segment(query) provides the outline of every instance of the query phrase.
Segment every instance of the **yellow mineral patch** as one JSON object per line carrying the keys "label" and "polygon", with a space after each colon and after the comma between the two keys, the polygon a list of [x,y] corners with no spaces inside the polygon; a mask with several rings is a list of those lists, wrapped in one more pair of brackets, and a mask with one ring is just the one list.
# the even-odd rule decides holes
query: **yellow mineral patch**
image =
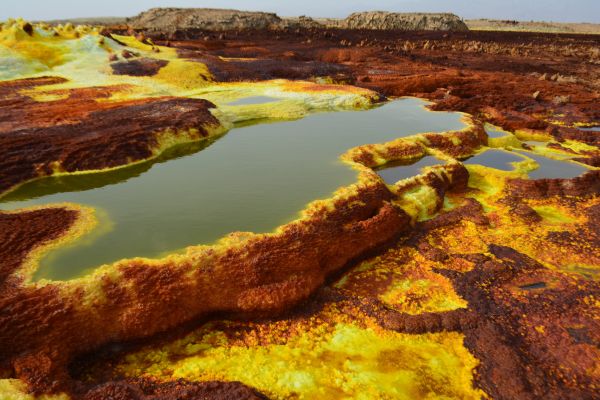
{"label": "yellow mineral patch", "polygon": [[514,132],[514,134],[519,140],[524,141],[544,141],[544,142],[554,139],[549,134],[543,131],[539,131],[528,129],[522,129]]}
{"label": "yellow mineral patch", "polygon": [[[157,145],[152,150],[153,154],[152,158],[156,158],[165,152],[166,150],[178,145],[205,140],[213,139],[225,133],[226,130],[224,126],[221,125],[217,126],[209,126],[205,127],[208,133],[205,137],[201,135],[198,129],[193,128],[188,130],[180,131],[175,131],[168,129],[157,134]],[[133,165],[135,163],[131,163],[126,165],[129,166]],[[141,161],[146,163],[149,159]]]}
{"label": "yellow mineral patch", "polygon": [[484,394],[473,387],[473,371],[478,363],[464,347],[462,334],[448,333],[416,335],[402,334],[384,330],[375,325],[360,326],[340,316],[328,315],[337,321],[313,320],[307,324],[292,327],[285,322],[260,325],[249,324],[248,329],[221,331],[210,325],[182,339],[160,348],[129,355],[116,369],[125,376],[148,376],[162,380],[183,378],[194,381],[220,380],[239,381],[256,388],[273,399],[340,399],[344,398],[369,399],[459,398],[464,399],[480,399]]}
{"label": "yellow mineral patch", "polygon": [[600,203],[599,198],[579,199],[581,209],[575,209],[569,206],[568,200],[561,200],[557,197],[523,201],[523,204],[529,207],[543,219],[538,222],[533,223],[515,215],[508,205],[502,202],[506,180],[513,176],[502,171],[487,169],[474,164],[467,167],[470,172],[469,186],[475,190],[467,196],[477,199],[488,213],[490,227],[476,226],[467,220],[452,228],[442,228],[439,235],[440,241],[439,246],[443,249],[461,253],[481,253],[486,251],[487,243],[508,246],[541,262],[549,268],[572,272],[581,266],[600,265],[600,257],[589,257],[593,252],[584,255],[576,249],[583,244],[577,242],[540,240],[561,232],[576,234],[579,229],[586,229],[587,218],[584,214],[586,208]]}
{"label": "yellow mineral patch", "polygon": [[433,272],[433,268],[447,268],[465,270],[462,266],[455,268],[451,266],[430,261],[424,257],[417,251],[411,247],[399,245],[349,271],[346,275],[337,282],[335,286],[354,295],[371,296],[375,294],[384,304],[397,311],[413,315],[429,312],[442,312],[465,308],[467,304],[455,291],[451,283],[443,276]]}
{"label": "yellow mineral patch", "polygon": [[475,196],[480,202],[484,202],[488,196],[492,196],[503,191],[505,187],[506,179],[508,177],[516,178],[525,176],[525,173],[520,171],[534,169],[536,165],[533,161],[529,162],[518,163],[518,167],[513,171],[504,171],[476,164],[466,166],[469,172],[469,186],[477,189],[483,193],[483,196]]}
{"label": "yellow mineral patch", "polygon": [[[114,35],[115,40],[100,35],[96,29],[83,26],[74,27],[69,24],[52,28],[41,24],[34,24],[32,36],[25,32],[23,28],[27,23],[21,20],[5,22],[0,31],[0,54],[5,60],[5,64],[14,67],[6,71],[0,66],[0,79],[13,79],[30,76],[47,75],[66,77],[70,82],[54,86],[61,89],[97,85],[124,84],[139,84],[139,88],[145,97],[169,94],[174,95],[176,91],[187,90],[205,85],[213,79],[205,64],[179,59],[175,50],[146,44],[133,37]],[[164,60],[170,62],[154,77],[140,77],[112,75],[109,56],[120,57],[124,50],[136,56]]]}
{"label": "yellow mineral patch", "polygon": [[422,220],[431,217],[435,212],[437,206],[438,198],[437,191],[432,187],[424,184],[406,191],[402,191],[400,198],[395,203],[406,212],[415,220]]}
{"label": "yellow mineral patch", "polygon": [[558,224],[567,223],[572,223],[576,220],[564,211],[557,207],[546,205],[541,205],[539,206],[532,206],[533,209],[545,220],[549,223],[554,223]]}
{"label": "yellow mineral patch", "polygon": [[[0,30],[0,53],[6,66],[13,67],[11,72],[0,70],[0,79],[17,78],[24,74],[39,73],[49,71],[65,64],[73,63],[80,67],[89,62],[96,62],[86,67],[88,69],[96,68],[99,60],[97,56],[103,55],[106,51],[103,44],[104,40],[95,29],[87,27],[60,26],[55,28],[46,27],[41,25],[32,25],[22,20],[12,20],[4,23]],[[31,35],[25,31],[25,25],[31,29]]]}
{"label": "yellow mineral patch", "polygon": [[394,308],[409,314],[419,314],[425,312],[436,312],[449,311],[466,307],[467,303],[455,294],[451,284],[444,278],[438,275],[431,274],[425,279],[419,279],[413,280],[409,279],[394,281],[391,286],[380,298],[384,303],[388,304]]}
{"label": "yellow mineral patch", "polygon": [[[49,102],[62,100],[68,98],[68,93],[60,92],[43,92],[39,93],[34,90],[30,90],[32,91],[28,91],[27,95],[37,102]],[[24,94],[25,90],[20,93]]]}
{"label": "yellow mineral patch", "polygon": [[41,395],[38,396],[28,393],[27,385],[21,381],[16,379],[0,379],[0,395],[3,400],[69,400],[70,398],[67,394]]}
{"label": "yellow mineral patch", "polygon": [[34,61],[40,62],[50,69],[61,64],[64,62],[63,51],[57,46],[53,46],[43,43],[39,43],[36,41],[12,41],[0,39],[4,45],[26,57]]}
{"label": "yellow mineral patch", "polygon": [[[566,151],[561,150],[546,146],[535,146],[533,152],[540,155],[558,160],[568,160],[574,157],[575,155]],[[526,156],[526,155],[529,150],[521,150],[522,154]],[[549,144],[554,142],[548,142]]]}
{"label": "yellow mineral patch", "polygon": [[[465,253],[483,253],[487,252],[487,243],[478,235],[479,231],[478,227],[471,221],[462,221],[457,228],[446,235],[447,230],[443,230],[443,237],[435,244],[442,249],[447,251],[451,249],[460,249],[465,251]],[[457,233],[461,232],[455,236],[451,236],[452,233]]]}
{"label": "yellow mineral patch", "polygon": [[152,52],[155,48],[159,48],[159,53],[162,53],[157,57],[168,57],[172,58],[176,57],[176,50],[168,47],[156,46],[142,42],[136,38],[132,36],[119,35],[115,34],[110,34],[113,38],[127,46],[133,49],[140,50],[146,52]]}
{"label": "yellow mineral patch", "polygon": [[174,85],[183,89],[194,89],[200,87],[205,86],[212,81],[212,77],[206,65],[197,62],[179,59],[171,59],[167,65],[159,70],[158,74],[153,77],[154,78]]}
{"label": "yellow mineral patch", "polygon": [[372,97],[372,99],[379,99],[379,95],[370,90],[349,85],[333,84],[308,84],[307,82],[295,81],[288,81],[284,87],[284,90],[294,92],[325,92],[334,95],[356,94],[361,95],[368,95]]}
{"label": "yellow mineral patch", "polygon": [[599,150],[595,147],[582,142],[570,140],[565,140],[565,141],[561,143],[561,146],[572,150],[578,153],[582,153],[591,151],[595,151]]}
{"label": "yellow mineral patch", "polygon": [[505,136],[496,137],[492,137],[488,135],[488,146],[492,148],[501,148],[512,147],[519,148],[521,147],[521,143],[517,137],[510,132],[495,126],[489,124],[485,124],[484,126],[486,130],[491,130],[495,132],[503,133]]}

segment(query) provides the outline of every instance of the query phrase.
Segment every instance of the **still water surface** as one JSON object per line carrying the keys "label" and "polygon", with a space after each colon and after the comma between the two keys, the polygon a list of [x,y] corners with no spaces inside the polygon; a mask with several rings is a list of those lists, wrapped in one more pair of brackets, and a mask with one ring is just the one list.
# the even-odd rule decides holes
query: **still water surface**
{"label": "still water surface", "polygon": [[100,224],[92,233],[74,243],[49,252],[41,261],[35,278],[66,279],[80,276],[100,265],[131,257],[154,257],[195,244],[209,244],[233,231],[267,232],[297,217],[298,213],[312,200],[328,197],[338,188],[356,181],[356,171],[339,161],[339,156],[352,147],[369,143],[379,143],[422,132],[439,132],[464,128],[460,113],[431,113],[422,107],[427,103],[411,98],[394,101],[367,111],[347,111],[316,114],[294,121],[262,124],[237,128],[212,143],[180,146],[158,160],[111,172],[41,179],[27,184],[0,200],[0,208],[9,209],[70,201],[99,209]]}
{"label": "still water surface", "polygon": [[578,128],[581,130],[585,131],[589,131],[600,132],[600,126],[597,126],[593,127],[586,127]]}
{"label": "still water surface", "polygon": [[462,162],[466,165],[481,165],[492,168],[505,171],[510,171],[514,170],[513,162],[514,163],[525,161],[523,157],[514,154],[508,151],[495,149],[489,149],[470,158]]}
{"label": "still water surface", "polygon": [[581,175],[589,170],[589,169],[580,164],[574,162],[558,160],[528,152],[519,152],[522,154],[534,160],[539,166],[538,168],[528,173],[528,177],[531,179],[570,179]]}
{"label": "still water surface", "polygon": [[377,171],[377,172],[387,184],[394,184],[399,181],[420,174],[425,167],[440,165],[446,162],[433,156],[426,156],[411,164],[393,163]]}
{"label": "still water surface", "polygon": [[533,179],[570,179],[581,175],[589,170],[589,169],[580,164],[566,160],[558,160],[530,152],[517,150],[515,153],[509,151],[496,149],[489,149],[462,162],[467,165],[477,164],[496,169],[506,171],[510,171],[514,170],[514,163],[525,161],[524,156],[534,160],[539,166],[533,170],[528,172],[528,178]]}

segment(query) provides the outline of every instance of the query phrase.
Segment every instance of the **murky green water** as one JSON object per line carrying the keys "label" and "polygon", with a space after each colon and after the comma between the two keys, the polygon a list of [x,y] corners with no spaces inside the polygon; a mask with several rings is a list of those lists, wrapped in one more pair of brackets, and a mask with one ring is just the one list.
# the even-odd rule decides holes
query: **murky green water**
{"label": "murky green water", "polygon": [[424,103],[416,99],[401,99],[367,111],[338,112],[315,114],[296,121],[256,125],[235,129],[204,148],[198,144],[176,148],[157,162],[144,164],[108,173],[44,179],[29,183],[1,200],[1,208],[10,209],[59,202],[73,202],[95,207],[105,216],[94,232],[71,245],[52,251],[42,261],[35,278],[67,279],[81,275],[102,264],[136,256],[153,257],[191,245],[210,243],[233,231],[267,232],[295,218],[309,201],[330,196],[338,187],[350,184],[356,180],[356,172],[338,159],[348,149],[365,143],[377,143],[426,131],[456,130],[464,127],[459,114],[427,112],[423,107]]}
{"label": "murky green water", "polygon": [[376,172],[384,179],[384,181],[389,184],[393,184],[401,180],[420,174],[425,167],[445,164],[445,162],[433,156],[426,156],[411,164],[393,163]]}

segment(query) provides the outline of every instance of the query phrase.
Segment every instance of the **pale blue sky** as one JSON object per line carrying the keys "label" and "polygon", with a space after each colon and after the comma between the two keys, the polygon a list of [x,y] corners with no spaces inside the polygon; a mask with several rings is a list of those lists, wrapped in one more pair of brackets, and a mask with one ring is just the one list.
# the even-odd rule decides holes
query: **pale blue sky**
{"label": "pale blue sky", "polygon": [[359,0],[295,0],[289,1],[275,0],[136,0],[1,0],[0,20],[10,17],[21,17],[32,20],[100,16],[132,16],[143,10],[153,7],[199,7],[232,8],[249,10],[272,11],[282,16],[307,15],[317,17],[344,17],[354,11],[374,10],[401,11],[449,11],[465,18],[481,18],[578,22],[593,22],[600,23],[600,0],[373,0],[369,1]]}

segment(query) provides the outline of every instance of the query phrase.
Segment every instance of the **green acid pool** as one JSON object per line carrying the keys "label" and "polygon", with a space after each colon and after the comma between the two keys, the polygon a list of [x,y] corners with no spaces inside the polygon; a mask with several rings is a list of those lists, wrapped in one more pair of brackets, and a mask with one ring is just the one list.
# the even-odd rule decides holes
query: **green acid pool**
{"label": "green acid pool", "polygon": [[339,187],[353,183],[357,178],[355,170],[339,161],[339,156],[350,148],[367,143],[379,143],[422,132],[438,132],[464,128],[460,113],[427,112],[421,100],[409,98],[394,101],[368,111],[346,111],[315,114],[296,121],[261,124],[236,128],[212,143],[183,146],[173,149],[159,160],[111,172],[42,179],[28,183],[0,200],[2,209],[14,209],[49,203],[72,202],[94,207],[99,211],[99,225],[89,234],[71,244],[49,252],[41,260],[34,279],[64,280],[80,276],[101,265],[132,257],[155,257],[195,244],[209,244],[233,231],[269,232],[278,226],[296,218],[309,201],[328,197]]}

